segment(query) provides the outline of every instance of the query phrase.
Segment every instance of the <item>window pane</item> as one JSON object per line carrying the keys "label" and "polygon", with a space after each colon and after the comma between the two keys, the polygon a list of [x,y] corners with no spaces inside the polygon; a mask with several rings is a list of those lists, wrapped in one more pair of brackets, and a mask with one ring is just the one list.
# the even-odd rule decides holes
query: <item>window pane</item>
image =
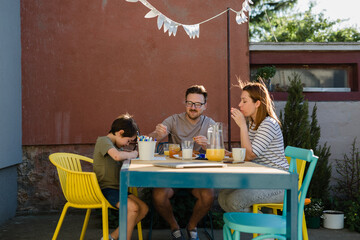
{"label": "window pane", "polygon": [[[347,66],[333,67],[334,66],[328,67],[320,66],[322,67],[310,66],[307,65],[303,66],[299,66],[299,68],[293,66],[289,67],[276,67],[276,72],[275,76],[271,79],[270,90],[273,91],[286,91],[287,87],[289,84],[289,78],[293,79],[293,74],[295,73],[299,75],[305,89],[306,88],[311,89],[310,91],[314,91],[314,88],[320,88],[325,89],[324,91],[331,91],[331,89],[326,89],[327,88],[337,88],[342,89],[345,91],[349,91],[349,74],[351,67]],[[257,67],[251,70],[251,79],[255,79]],[[306,91],[306,89],[303,90]]]}

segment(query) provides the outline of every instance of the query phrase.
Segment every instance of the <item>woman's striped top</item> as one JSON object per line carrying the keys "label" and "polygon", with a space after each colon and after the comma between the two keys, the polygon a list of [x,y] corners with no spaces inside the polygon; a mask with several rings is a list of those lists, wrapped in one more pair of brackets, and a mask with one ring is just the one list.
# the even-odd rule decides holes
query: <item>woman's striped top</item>
{"label": "woman's striped top", "polygon": [[249,136],[252,147],[253,152],[257,157],[253,161],[260,164],[284,170],[288,170],[289,165],[285,157],[284,150],[283,136],[281,130],[280,126],[276,120],[268,116],[262,121],[257,130],[254,130],[255,124],[250,124],[249,132]]}

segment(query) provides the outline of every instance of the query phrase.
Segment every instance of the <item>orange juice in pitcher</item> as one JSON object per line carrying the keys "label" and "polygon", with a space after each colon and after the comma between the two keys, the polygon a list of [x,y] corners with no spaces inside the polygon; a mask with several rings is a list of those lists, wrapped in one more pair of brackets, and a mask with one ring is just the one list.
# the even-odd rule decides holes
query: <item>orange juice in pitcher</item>
{"label": "orange juice in pitcher", "polygon": [[223,138],[222,123],[218,122],[213,125],[210,126],[207,133],[208,140],[206,154],[206,158],[211,161],[221,161],[224,159],[225,153],[224,143]]}
{"label": "orange juice in pitcher", "polygon": [[206,158],[207,156],[208,160],[213,161],[222,161],[224,158],[225,154],[225,150],[223,149],[207,149],[206,152]]}

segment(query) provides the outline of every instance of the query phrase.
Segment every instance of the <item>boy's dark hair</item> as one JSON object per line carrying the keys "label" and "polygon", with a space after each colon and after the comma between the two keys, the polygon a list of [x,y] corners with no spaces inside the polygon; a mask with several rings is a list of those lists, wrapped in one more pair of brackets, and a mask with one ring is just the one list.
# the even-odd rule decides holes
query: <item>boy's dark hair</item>
{"label": "boy's dark hair", "polygon": [[125,132],[122,134],[122,137],[131,137],[136,136],[139,130],[137,125],[135,121],[131,115],[127,113],[121,115],[116,119],[113,122],[110,130],[109,133],[111,133],[115,135],[115,132],[122,130]]}
{"label": "boy's dark hair", "polygon": [[204,86],[202,85],[194,85],[192,86],[186,90],[185,99],[187,98],[188,94],[192,94],[193,93],[198,94],[202,94],[204,96],[205,104],[207,100],[207,92]]}

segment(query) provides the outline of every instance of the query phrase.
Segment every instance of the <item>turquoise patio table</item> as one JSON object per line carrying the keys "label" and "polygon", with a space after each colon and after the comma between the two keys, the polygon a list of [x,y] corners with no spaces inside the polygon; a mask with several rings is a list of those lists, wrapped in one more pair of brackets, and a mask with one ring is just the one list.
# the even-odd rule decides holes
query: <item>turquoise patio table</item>
{"label": "turquoise patio table", "polygon": [[[179,169],[156,167],[151,164],[164,161],[126,160],[124,163],[120,172],[120,197],[119,220],[119,240],[126,240],[127,230],[127,195],[128,187],[147,187],[151,188],[158,187],[185,188],[218,188],[222,189],[226,188],[261,189],[283,189],[287,190],[287,199],[289,204],[287,204],[287,227],[286,234],[288,239],[297,240],[297,219],[298,185],[298,175],[294,173],[289,172],[267,167],[250,162],[239,164],[229,164],[223,168],[195,168]],[[177,161],[168,159],[167,161]]]}

